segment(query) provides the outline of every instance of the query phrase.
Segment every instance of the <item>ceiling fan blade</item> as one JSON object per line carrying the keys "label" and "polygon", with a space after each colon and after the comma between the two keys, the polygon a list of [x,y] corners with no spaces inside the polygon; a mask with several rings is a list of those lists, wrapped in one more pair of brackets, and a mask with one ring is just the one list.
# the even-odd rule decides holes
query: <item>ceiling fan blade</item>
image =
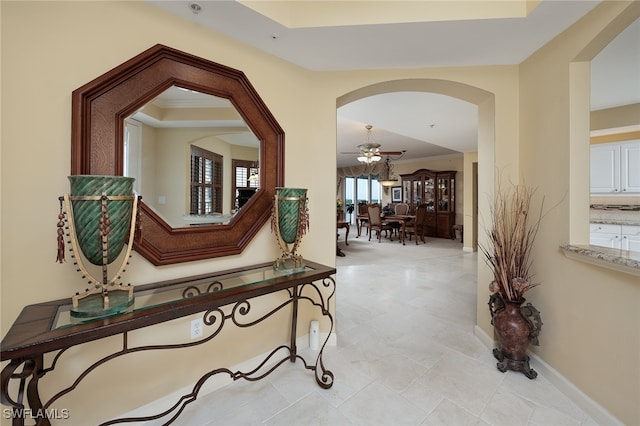
{"label": "ceiling fan blade", "polygon": [[[399,155],[403,155],[406,151],[404,150],[402,151],[378,151],[377,154],[383,156],[388,155],[392,155],[394,156]],[[365,154],[361,151],[357,151],[355,152],[340,152],[340,154],[351,155],[358,155]]]}

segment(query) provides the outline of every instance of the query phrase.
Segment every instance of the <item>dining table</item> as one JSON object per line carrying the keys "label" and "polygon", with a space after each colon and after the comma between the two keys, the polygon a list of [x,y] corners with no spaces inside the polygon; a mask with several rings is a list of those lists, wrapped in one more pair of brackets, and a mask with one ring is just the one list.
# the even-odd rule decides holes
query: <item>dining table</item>
{"label": "dining table", "polygon": [[405,246],[405,234],[406,226],[415,220],[416,215],[402,215],[390,214],[382,217],[382,220],[387,223],[395,223],[399,225],[400,233],[399,231],[400,238],[400,242]]}

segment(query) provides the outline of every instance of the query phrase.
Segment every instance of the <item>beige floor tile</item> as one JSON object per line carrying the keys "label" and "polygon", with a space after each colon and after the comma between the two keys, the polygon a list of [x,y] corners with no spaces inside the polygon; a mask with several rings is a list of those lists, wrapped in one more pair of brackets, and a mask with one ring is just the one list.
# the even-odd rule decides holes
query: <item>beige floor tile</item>
{"label": "beige floor tile", "polygon": [[350,236],[349,246],[345,246],[343,235],[338,243],[347,256],[337,258],[336,328],[338,345],[325,349],[325,366],[335,374],[335,382],[331,389],[323,390],[316,384],[312,374],[297,364],[286,363],[261,382],[236,382],[194,402],[174,424],[191,426],[208,425],[364,425],[446,425],[517,426],[596,425],[581,409],[541,376],[533,381],[516,372],[499,373],[493,355],[473,334],[476,315],[476,283],[477,253],[462,252],[462,245],[456,241],[428,238],[426,244],[403,246],[396,241],[368,242],[366,237],[355,239]]}

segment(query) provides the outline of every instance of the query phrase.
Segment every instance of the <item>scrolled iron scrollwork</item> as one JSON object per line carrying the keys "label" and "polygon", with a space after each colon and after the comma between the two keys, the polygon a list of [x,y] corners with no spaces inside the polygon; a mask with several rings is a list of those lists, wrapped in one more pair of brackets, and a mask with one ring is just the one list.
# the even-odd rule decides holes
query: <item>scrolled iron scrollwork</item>
{"label": "scrolled iron scrollwork", "polygon": [[207,326],[211,326],[215,324],[219,321],[219,328],[222,328],[226,316],[223,311],[219,308],[215,309],[206,311],[203,316],[203,323]]}
{"label": "scrolled iron scrollwork", "polygon": [[[330,293],[326,297],[321,288],[320,288],[313,283],[307,283],[300,286],[299,291],[299,297],[309,300],[312,304],[312,305],[320,307],[323,315],[327,315],[329,312],[329,302],[333,297],[335,293],[335,281],[330,277],[324,279],[322,283],[322,287],[327,288],[332,288]],[[313,298],[309,297],[302,296],[303,290],[306,288],[310,288],[315,291],[318,297],[319,302],[315,301]]]}
{"label": "scrolled iron scrollwork", "polygon": [[244,328],[250,327],[263,321],[282,309],[286,306],[292,304],[296,298],[296,293],[294,292],[287,300],[263,315],[252,321],[246,322],[241,320],[243,317],[247,317],[251,309],[251,305],[249,301],[245,300],[239,302],[235,304],[229,317],[236,326]]}
{"label": "scrolled iron scrollwork", "polygon": [[210,293],[220,291],[224,289],[224,288],[223,284],[219,281],[216,280],[209,284],[209,285],[207,288],[207,292]]}
{"label": "scrolled iron scrollwork", "polygon": [[[19,410],[25,407],[22,403],[25,384],[26,379],[33,374],[35,363],[31,360],[14,359],[3,369],[1,374],[0,385],[2,389],[1,396],[1,403],[10,406],[15,410]],[[18,379],[20,382],[17,401],[10,397],[9,388],[9,384],[12,379]],[[16,370],[21,367],[22,365],[22,370],[16,374]]]}
{"label": "scrolled iron scrollwork", "polygon": [[317,384],[324,389],[328,389],[331,388],[334,382],[334,375],[331,371],[326,369],[323,362],[321,354],[319,355],[317,363],[315,369],[315,376]]}
{"label": "scrolled iron scrollwork", "polygon": [[200,288],[195,285],[188,286],[183,290],[182,295],[183,299],[185,299],[207,293],[212,293],[224,290],[223,284],[217,280],[210,283],[207,287],[205,292],[201,291]]}
{"label": "scrolled iron scrollwork", "polygon": [[197,296],[201,294],[200,290],[197,286],[193,285],[195,286],[190,286],[185,288],[182,293],[183,300],[188,298]]}
{"label": "scrolled iron scrollwork", "polygon": [[[230,317],[234,324],[241,327],[247,326],[249,325],[238,320],[241,318],[248,315],[251,310],[251,305],[248,300],[244,300],[236,303],[233,307],[231,312]],[[249,323],[252,324],[254,323]]]}

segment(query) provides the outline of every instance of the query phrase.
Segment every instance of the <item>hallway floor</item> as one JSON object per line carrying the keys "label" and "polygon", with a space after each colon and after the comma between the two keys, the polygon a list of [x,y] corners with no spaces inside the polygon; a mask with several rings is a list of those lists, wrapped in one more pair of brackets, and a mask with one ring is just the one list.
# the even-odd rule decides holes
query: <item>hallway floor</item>
{"label": "hallway floor", "polygon": [[[459,241],[428,238],[426,244],[409,242],[404,247],[395,240],[369,241],[363,236],[356,240],[354,228],[345,247],[343,233],[338,241],[346,256],[337,258],[337,322],[338,345],[325,348],[325,366],[336,375],[333,388],[322,390],[299,362],[282,366],[264,380],[257,382],[238,381],[189,404],[175,425],[360,425],[364,426],[385,425],[595,425],[588,415],[540,375],[534,380],[527,379],[522,373],[497,371],[492,353],[475,337],[477,253],[463,252]],[[313,359],[313,351],[306,349],[300,352]],[[544,326],[540,337],[544,343]]]}

